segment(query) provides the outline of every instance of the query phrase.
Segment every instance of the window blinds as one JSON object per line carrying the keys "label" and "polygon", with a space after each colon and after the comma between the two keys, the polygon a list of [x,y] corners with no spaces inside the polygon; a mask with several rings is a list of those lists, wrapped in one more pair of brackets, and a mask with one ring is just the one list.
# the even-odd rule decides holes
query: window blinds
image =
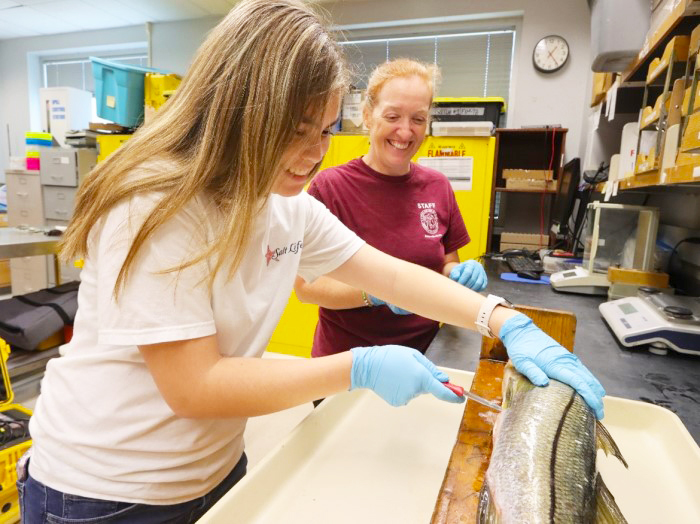
{"label": "window blinds", "polygon": [[342,42],[349,63],[355,75],[354,85],[365,89],[369,75],[375,67],[388,59],[403,58],[411,58],[430,63],[435,63],[441,68],[442,80],[436,95],[446,97],[475,97],[496,96],[504,98],[507,102],[509,92],[515,31],[511,29],[500,30],[400,37],[375,38]]}
{"label": "window blinds", "polygon": [[[43,75],[43,87],[71,87],[89,91],[94,93],[94,84],[92,72],[91,62],[88,57],[83,58],[58,60],[44,60],[42,69]],[[118,63],[143,67],[147,66],[147,56],[142,54],[136,55],[111,57],[109,56],[103,58]]]}

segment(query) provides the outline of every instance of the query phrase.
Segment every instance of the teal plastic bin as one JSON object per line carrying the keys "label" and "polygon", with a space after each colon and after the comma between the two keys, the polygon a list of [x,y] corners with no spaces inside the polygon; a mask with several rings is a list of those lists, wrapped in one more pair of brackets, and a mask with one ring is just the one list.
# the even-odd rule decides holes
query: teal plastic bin
{"label": "teal plastic bin", "polygon": [[144,90],[145,74],[151,72],[168,74],[168,71],[152,68],[139,67],[112,62],[95,57],[90,57],[95,87],[97,115],[125,127],[134,127],[142,123],[144,110]]}

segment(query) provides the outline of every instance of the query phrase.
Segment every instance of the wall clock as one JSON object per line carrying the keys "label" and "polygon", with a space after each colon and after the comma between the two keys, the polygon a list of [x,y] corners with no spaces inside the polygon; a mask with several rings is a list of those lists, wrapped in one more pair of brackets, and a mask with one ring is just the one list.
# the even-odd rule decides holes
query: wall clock
{"label": "wall clock", "polygon": [[533,64],[536,69],[543,73],[552,73],[561,69],[566,63],[569,57],[569,47],[567,42],[563,37],[556,35],[549,35],[541,39],[534,48],[533,53]]}

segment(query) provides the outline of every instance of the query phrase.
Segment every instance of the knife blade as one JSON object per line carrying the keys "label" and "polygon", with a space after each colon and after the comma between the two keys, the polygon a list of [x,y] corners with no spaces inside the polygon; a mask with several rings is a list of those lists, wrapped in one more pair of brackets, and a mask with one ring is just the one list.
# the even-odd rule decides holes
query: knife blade
{"label": "knife blade", "polygon": [[503,408],[499,405],[467,390],[466,390],[460,386],[453,384],[449,382],[443,382],[443,385],[449,389],[454,393],[459,396],[464,396],[491,409],[501,412]]}

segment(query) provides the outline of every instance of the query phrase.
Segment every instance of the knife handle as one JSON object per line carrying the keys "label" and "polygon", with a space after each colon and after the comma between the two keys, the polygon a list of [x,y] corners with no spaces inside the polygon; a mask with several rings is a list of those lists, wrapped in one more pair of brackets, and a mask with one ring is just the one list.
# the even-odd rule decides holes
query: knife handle
{"label": "knife handle", "polygon": [[454,393],[459,396],[464,396],[464,388],[460,386],[453,384],[449,382],[443,382],[443,385],[449,389]]}

